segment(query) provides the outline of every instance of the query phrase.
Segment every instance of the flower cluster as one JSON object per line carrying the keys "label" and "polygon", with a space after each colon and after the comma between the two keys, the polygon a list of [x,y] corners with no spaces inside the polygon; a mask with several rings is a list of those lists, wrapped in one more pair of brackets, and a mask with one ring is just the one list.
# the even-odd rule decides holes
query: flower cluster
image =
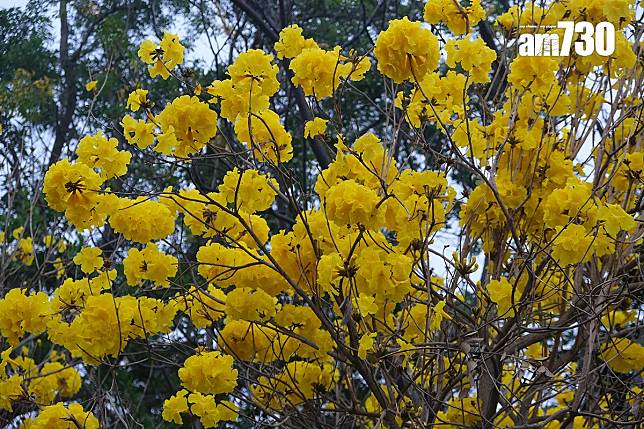
{"label": "flower cluster", "polygon": [[428,23],[433,24],[444,22],[450,31],[456,35],[461,35],[468,32],[482,20],[487,16],[483,8],[480,0],[473,0],[469,2],[463,2],[452,0],[430,0],[425,4],[424,11],[424,18]]}
{"label": "flower cluster", "polygon": [[420,22],[412,22],[406,17],[402,19],[390,21],[388,28],[379,35],[374,48],[374,53],[378,61],[378,70],[384,75],[390,78],[397,84],[407,80],[418,81],[426,74],[433,71],[438,67],[439,51],[438,40],[431,31],[423,27]]}
{"label": "flower cluster", "polygon": [[138,285],[144,280],[148,280],[161,287],[169,287],[169,278],[175,276],[177,272],[178,266],[177,258],[159,251],[155,244],[149,243],[142,251],[135,248],[130,249],[127,256],[123,261],[124,272],[129,285],[134,286]]}
{"label": "flower cluster", "polygon": [[[486,15],[480,1],[428,0],[423,22],[394,18],[377,37],[373,51],[378,70],[370,71],[371,58],[306,39],[296,24],[282,29],[273,48],[277,56],[256,48],[240,53],[227,69],[228,78],[177,97],[157,110],[152,89],[136,88],[127,98],[129,113],[122,118],[123,142],[99,132],[81,138],[73,157],[51,164],[42,182],[45,201],[78,231],[30,238],[22,226],[13,230],[12,241],[0,234],[0,246],[12,253],[6,264],[34,271],[31,287],[19,283],[0,298],[0,336],[10,346],[0,354],[0,409],[11,413],[26,401],[40,410],[24,418],[23,428],[99,427],[92,402],[70,403],[102,369],[131,371],[148,358],[149,372],[173,367],[160,418],[179,425],[198,424],[208,428],[239,418],[303,423],[292,416],[313,409],[322,426],[338,425],[340,415],[351,427],[556,427],[603,428],[605,424],[637,425],[644,352],[636,337],[642,322],[640,302],[644,152],[642,109],[633,76],[642,77],[642,46],[634,43],[623,22],[632,20],[636,9],[627,1],[554,2],[550,7],[512,8],[498,17],[498,30],[508,37],[524,25],[544,25],[565,17],[616,22],[618,50],[611,58],[512,57],[473,32]],[[387,118],[383,127],[348,127],[337,102],[370,72],[387,82],[379,110]],[[166,32],[159,45],[145,40],[138,51],[151,76],[168,79],[185,58],[178,36]],[[334,156],[314,173],[303,154],[302,178],[289,169],[299,143],[333,145]],[[128,167],[140,154],[179,174],[133,185],[128,180]],[[303,133],[291,133],[282,98],[281,75],[302,98]],[[208,181],[200,180],[198,160],[218,160]],[[453,35],[439,38],[428,27],[443,22]],[[618,379],[622,393],[606,388]],[[620,118],[603,121],[611,110]]]}
{"label": "flower cluster", "polygon": [[139,48],[138,55],[143,62],[150,65],[148,69],[151,77],[161,76],[164,80],[168,78],[171,72],[176,66],[181,65],[184,61],[184,46],[180,43],[177,35],[165,31],[163,37],[159,45],[149,40],[145,40]]}

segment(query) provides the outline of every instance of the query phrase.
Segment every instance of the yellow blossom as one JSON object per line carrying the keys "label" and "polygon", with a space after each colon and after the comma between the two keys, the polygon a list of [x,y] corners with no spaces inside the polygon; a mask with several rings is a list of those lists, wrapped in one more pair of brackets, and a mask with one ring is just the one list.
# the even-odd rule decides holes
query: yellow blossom
{"label": "yellow blossom", "polygon": [[229,355],[223,355],[219,352],[213,351],[190,356],[184,363],[183,367],[178,370],[179,377],[183,386],[192,391],[207,394],[218,394],[231,392],[237,384],[237,370],[233,368],[233,357]]}
{"label": "yellow blossom", "polygon": [[328,121],[317,117],[312,120],[306,122],[304,130],[304,138],[314,138],[318,136],[322,136],[325,134]]}
{"label": "yellow blossom", "polygon": [[388,28],[379,35],[376,41],[374,53],[378,61],[378,70],[398,84],[407,80],[418,81],[427,73],[433,71],[438,67],[439,53],[439,48],[437,39],[430,30],[423,28],[420,22],[412,21],[406,17],[390,21]]}
{"label": "yellow blossom", "polygon": [[92,80],[88,82],[87,82],[85,86],[86,91],[90,92],[95,90],[97,86],[97,82],[96,80]]}
{"label": "yellow blossom", "polygon": [[140,89],[136,89],[129,94],[126,106],[133,112],[137,111],[142,107],[146,108],[152,107],[148,98],[148,90]]}
{"label": "yellow blossom", "polygon": [[102,256],[101,258],[102,251],[100,248],[92,247],[86,247],[81,249],[79,253],[74,256],[73,260],[76,265],[80,266],[82,271],[87,274],[93,273],[102,267],[104,263]]}

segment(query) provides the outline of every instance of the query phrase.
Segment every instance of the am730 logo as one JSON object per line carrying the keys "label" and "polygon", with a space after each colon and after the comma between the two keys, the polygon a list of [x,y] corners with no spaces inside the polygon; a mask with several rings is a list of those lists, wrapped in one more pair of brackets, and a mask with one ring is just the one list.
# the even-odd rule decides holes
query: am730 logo
{"label": "am730 logo", "polygon": [[524,33],[519,36],[517,41],[518,47],[518,55],[523,56],[568,56],[573,49],[576,54],[582,56],[588,56],[594,53],[603,56],[611,56],[615,50],[615,26],[609,22],[601,22],[596,25],[590,22],[559,21],[555,28],[564,30],[562,39],[558,32],[539,34]]}

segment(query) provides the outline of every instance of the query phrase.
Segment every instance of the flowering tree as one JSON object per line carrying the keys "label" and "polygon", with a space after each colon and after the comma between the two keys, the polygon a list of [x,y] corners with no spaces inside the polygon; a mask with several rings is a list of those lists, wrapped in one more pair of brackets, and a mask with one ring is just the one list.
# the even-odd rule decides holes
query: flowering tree
{"label": "flowering tree", "polygon": [[[641,426],[641,373],[644,368],[642,289],[643,106],[641,98],[644,76],[642,11],[628,0],[551,2],[510,7],[490,25],[480,1],[429,0],[423,9],[424,22],[393,18],[369,50],[327,49],[297,25],[265,30],[274,50],[246,49],[227,68],[227,78],[202,86],[181,72],[185,51],[177,35],[165,31],[159,40],[145,40],[137,53],[152,78],[177,82],[184,94],[162,105],[144,87],[131,91],[120,126],[81,137],[73,156],[53,163],[42,178],[42,199],[57,215],[39,227],[18,228],[1,237],[3,295],[0,301],[0,408],[2,421],[11,427],[36,428],[169,427],[327,427],[604,428]],[[617,29],[613,55],[518,57],[512,40],[522,32],[555,34],[557,21],[611,22]],[[139,406],[119,393],[138,370],[148,376],[135,387],[150,395],[165,381],[171,391],[148,410],[144,424],[131,416]],[[383,114],[380,136],[342,113],[345,102],[369,103]],[[299,128],[289,129],[275,99],[288,90],[298,91]],[[294,174],[294,133],[302,135],[317,159],[300,174]],[[223,177],[209,184],[193,165],[208,158],[228,167]],[[163,173],[152,181],[127,180],[134,157]],[[384,92],[374,99],[357,86],[370,75],[383,79]],[[35,264],[34,277],[13,285],[9,281]],[[453,176],[468,174],[474,186],[462,188]],[[444,233],[453,233],[452,251],[446,251]],[[444,141],[446,149],[437,152],[434,140]],[[15,203],[8,192],[6,214]]]}

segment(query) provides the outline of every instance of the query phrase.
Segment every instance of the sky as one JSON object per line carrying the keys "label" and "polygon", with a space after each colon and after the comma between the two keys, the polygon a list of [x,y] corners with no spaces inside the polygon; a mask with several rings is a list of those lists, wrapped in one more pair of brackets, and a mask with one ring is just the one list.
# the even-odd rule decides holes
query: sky
{"label": "sky", "polygon": [[[187,61],[199,59],[203,60],[205,65],[212,65],[214,58],[205,35],[196,41],[190,52],[186,52]],[[23,7],[28,4],[29,0],[0,0],[0,9],[5,9],[13,7]],[[57,18],[52,20],[54,38],[51,42],[53,46],[57,46],[58,42],[57,37],[59,33],[59,22]],[[178,35],[181,39],[182,33],[181,28],[182,24],[179,23],[176,28],[169,29]]]}
{"label": "sky", "polygon": [[0,0],[0,8],[21,7],[27,4],[28,0]]}

